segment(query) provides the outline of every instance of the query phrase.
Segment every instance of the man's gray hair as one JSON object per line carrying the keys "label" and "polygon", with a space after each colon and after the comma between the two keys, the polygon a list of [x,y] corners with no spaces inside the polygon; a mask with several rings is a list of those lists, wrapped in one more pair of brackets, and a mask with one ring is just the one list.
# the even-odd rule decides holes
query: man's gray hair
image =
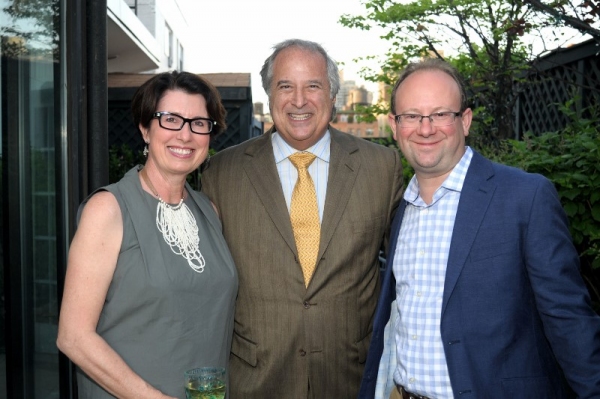
{"label": "man's gray hair", "polygon": [[262,85],[270,100],[271,94],[271,86],[273,78],[273,65],[276,58],[279,53],[284,50],[291,47],[295,47],[312,52],[318,53],[322,55],[326,61],[328,81],[330,86],[330,98],[333,99],[338,93],[340,86],[340,78],[337,63],[330,57],[322,46],[315,42],[298,39],[290,39],[279,43],[273,47],[273,52],[265,61],[260,73],[262,80]]}

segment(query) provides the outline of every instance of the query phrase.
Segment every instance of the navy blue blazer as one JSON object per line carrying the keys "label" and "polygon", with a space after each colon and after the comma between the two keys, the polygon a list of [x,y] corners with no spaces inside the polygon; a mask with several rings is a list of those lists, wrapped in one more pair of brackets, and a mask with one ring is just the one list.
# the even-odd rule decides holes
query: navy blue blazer
{"label": "navy blue blazer", "polygon": [[[552,183],[541,175],[526,173],[518,169],[494,163],[475,152],[462,189],[453,232],[445,280],[440,329],[453,392],[456,398],[563,398],[567,396],[563,375],[579,398],[600,398],[600,318],[591,309],[589,296],[580,273],[578,255],[572,243],[566,216]],[[395,298],[395,279],[392,271],[393,257],[406,203],[402,202],[392,225],[390,249],[374,322],[372,338],[359,394],[359,399],[370,399],[374,397],[378,368],[383,349],[383,330],[390,317],[390,304]]]}

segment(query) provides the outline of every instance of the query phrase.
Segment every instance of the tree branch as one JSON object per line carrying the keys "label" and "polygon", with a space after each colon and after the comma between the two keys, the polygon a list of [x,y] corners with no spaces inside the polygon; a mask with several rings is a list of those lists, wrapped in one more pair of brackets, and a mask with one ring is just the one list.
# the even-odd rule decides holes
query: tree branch
{"label": "tree branch", "polygon": [[567,25],[584,33],[586,33],[592,36],[597,40],[600,40],[600,30],[594,28],[588,24],[581,20],[567,15],[543,3],[539,0],[526,0],[526,2],[530,4],[539,11],[543,12],[550,15],[562,20]]}

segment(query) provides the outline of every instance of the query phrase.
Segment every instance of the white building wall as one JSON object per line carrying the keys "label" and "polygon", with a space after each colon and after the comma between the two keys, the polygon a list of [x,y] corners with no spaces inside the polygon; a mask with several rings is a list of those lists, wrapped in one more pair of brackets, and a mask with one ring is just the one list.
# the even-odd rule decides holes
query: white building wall
{"label": "white building wall", "polygon": [[[156,11],[156,0],[137,0],[137,8],[136,15],[152,35],[156,38],[156,17],[155,19]],[[125,0],[128,5],[133,8],[136,2],[133,0]]]}
{"label": "white building wall", "polygon": [[124,0],[107,0],[107,68],[109,73],[119,72],[128,73],[143,72],[161,65],[161,49],[155,38],[146,27],[134,13],[129,5]]}
{"label": "white building wall", "polygon": [[170,29],[172,33],[170,46],[172,53],[172,60],[171,64],[166,70],[180,69],[180,53],[179,46],[183,45],[183,54],[184,62],[183,69],[185,69],[185,48],[184,39],[189,29],[187,20],[186,20],[177,0],[157,0],[156,22],[157,38],[159,42],[162,40],[162,44],[165,51],[165,63],[162,65],[168,65],[169,40],[168,29]]}
{"label": "white building wall", "polygon": [[[181,69],[183,60],[183,69],[185,69],[185,58],[186,48],[184,38],[188,31],[188,23],[177,0],[137,0],[137,17],[154,37],[162,50],[159,68],[148,72],[157,73],[177,69]],[[125,0],[127,4],[132,8],[135,4],[135,0]],[[169,49],[171,49],[171,62],[169,66]],[[169,30],[173,33],[169,36]],[[180,44],[183,48],[181,52]]]}

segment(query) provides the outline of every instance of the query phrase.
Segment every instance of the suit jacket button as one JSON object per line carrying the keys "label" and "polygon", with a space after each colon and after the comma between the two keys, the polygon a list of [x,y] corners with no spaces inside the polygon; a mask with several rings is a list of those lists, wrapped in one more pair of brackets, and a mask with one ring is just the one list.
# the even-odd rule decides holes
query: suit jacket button
{"label": "suit jacket button", "polygon": [[300,356],[304,357],[306,355],[306,351],[305,351],[301,349],[299,352],[300,354]]}
{"label": "suit jacket button", "polygon": [[304,308],[308,309],[308,307],[309,309],[311,305],[310,304],[308,301],[304,301],[303,304]]}

